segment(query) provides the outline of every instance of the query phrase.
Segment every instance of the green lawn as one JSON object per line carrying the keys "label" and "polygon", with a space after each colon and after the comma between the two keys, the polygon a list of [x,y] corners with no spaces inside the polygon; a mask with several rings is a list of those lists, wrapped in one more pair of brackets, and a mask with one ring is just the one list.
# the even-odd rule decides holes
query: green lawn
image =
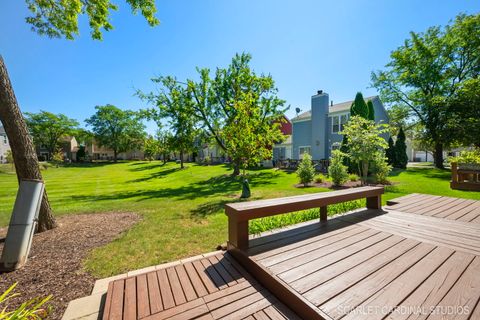
{"label": "green lawn", "polygon": [[[239,180],[229,177],[231,170],[223,165],[207,167],[189,164],[187,169],[181,171],[176,164],[170,163],[164,165],[159,162],[126,162],[117,164],[103,163],[55,168],[50,166],[43,173],[52,206],[57,216],[66,214],[125,211],[142,214],[143,220],[115,241],[94,251],[85,263],[86,268],[98,276],[105,276],[177,259],[213,250],[219,244],[225,242],[227,235],[227,221],[222,209],[224,203],[238,200],[241,189]],[[405,171],[395,171],[390,179],[396,184],[387,188],[385,200],[414,192],[480,199],[480,193],[449,190],[450,172],[433,169],[410,168]],[[253,199],[281,197],[309,192],[329,191],[321,188],[294,188],[297,181],[295,174],[269,169],[249,171]],[[0,165],[0,226],[7,226],[12,208],[17,186],[16,178],[7,165]],[[338,210],[346,210],[350,207],[339,207]]]}

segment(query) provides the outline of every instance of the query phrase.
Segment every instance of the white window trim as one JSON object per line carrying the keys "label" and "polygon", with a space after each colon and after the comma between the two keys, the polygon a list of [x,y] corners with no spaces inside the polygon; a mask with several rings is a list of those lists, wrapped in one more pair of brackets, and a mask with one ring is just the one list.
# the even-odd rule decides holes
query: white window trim
{"label": "white window trim", "polygon": [[[341,125],[341,118],[342,116],[346,116],[347,118],[347,123],[350,117],[350,113],[348,112],[346,113],[341,113],[329,116],[331,119],[331,133],[334,134],[339,134]],[[333,120],[334,118],[338,118],[339,126],[339,131],[335,132],[333,129]]]}
{"label": "white window trim", "polygon": [[306,145],[304,146],[299,146],[298,149],[299,155],[299,160],[301,157],[300,149],[310,148],[309,149],[309,155],[311,155],[311,145]]}

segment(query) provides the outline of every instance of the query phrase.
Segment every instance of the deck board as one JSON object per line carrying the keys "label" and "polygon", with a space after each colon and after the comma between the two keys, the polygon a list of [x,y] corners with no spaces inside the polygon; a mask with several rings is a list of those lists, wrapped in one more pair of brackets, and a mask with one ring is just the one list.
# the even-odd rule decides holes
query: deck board
{"label": "deck board", "polygon": [[[477,319],[480,315],[480,219],[480,201],[422,194],[410,194],[390,201],[383,212],[376,210],[359,210],[332,219],[325,223],[306,223],[250,239],[250,249],[243,251],[219,254],[137,276],[113,281],[109,284],[103,319],[246,319],[255,320],[278,319],[300,319],[284,301],[296,301],[313,310],[318,319],[332,320],[367,319],[405,320],[410,319]],[[275,281],[281,289],[281,296],[267,284]],[[440,312],[456,306],[458,311],[450,315]],[[292,300],[283,295],[291,296],[298,300]]]}

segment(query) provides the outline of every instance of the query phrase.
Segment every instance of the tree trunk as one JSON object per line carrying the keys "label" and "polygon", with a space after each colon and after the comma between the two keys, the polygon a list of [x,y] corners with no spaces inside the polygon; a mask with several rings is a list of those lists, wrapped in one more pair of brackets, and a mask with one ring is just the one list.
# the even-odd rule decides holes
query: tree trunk
{"label": "tree trunk", "polygon": [[114,150],[114,163],[117,163],[117,152],[118,151]]}
{"label": "tree trunk", "polygon": [[[17,175],[17,179],[34,179],[43,180],[40,170],[38,160],[33,142],[30,135],[24,118],[20,110],[2,57],[0,55],[0,120],[3,124],[4,128],[9,139]],[[56,227],[56,223],[49,203],[46,191],[44,191],[43,199],[41,204],[37,232],[45,231]]]}
{"label": "tree trunk", "polygon": [[434,162],[436,168],[440,169],[444,169],[443,160],[443,145],[440,143],[435,143]]}
{"label": "tree trunk", "polygon": [[183,155],[183,151],[184,150],[180,151],[180,159],[181,169],[185,168],[184,167]]}
{"label": "tree trunk", "polygon": [[167,158],[166,154],[163,154],[163,164],[166,164],[167,162]]}
{"label": "tree trunk", "polygon": [[364,160],[362,162],[362,168],[363,184],[365,185],[367,181],[368,171],[369,164],[368,161]]}
{"label": "tree trunk", "polygon": [[234,176],[236,176],[240,175],[240,161],[238,160],[233,160],[233,162],[234,170],[232,174]]}

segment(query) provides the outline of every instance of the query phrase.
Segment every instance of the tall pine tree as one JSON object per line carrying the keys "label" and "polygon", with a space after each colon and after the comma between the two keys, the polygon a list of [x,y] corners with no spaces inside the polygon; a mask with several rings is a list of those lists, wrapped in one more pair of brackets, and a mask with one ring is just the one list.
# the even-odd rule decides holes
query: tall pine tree
{"label": "tall pine tree", "polygon": [[385,154],[388,160],[388,164],[390,165],[394,165],[396,162],[396,156],[395,145],[393,140],[391,136],[388,141],[388,147],[386,150]]}
{"label": "tall pine tree", "polygon": [[406,151],[406,139],[405,134],[403,130],[403,128],[400,128],[395,144],[395,158],[394,167],[403,169],[407,169],[406,168],[408,161],[408,157]]}
{"label": "tall pine tree", "polygon": [[375,121],[375,113],[373,103],[370,99],[367,103],[368,111],[368,119],[374,121]]}
{"label": "tall pine tree", "polygon": [[366,102],[365,101],[361,92],[357,92],[354,102],[352,104],[350,111],[350,115],[353,116],[360,116],[366,119],[369,119],[369,110]]}

